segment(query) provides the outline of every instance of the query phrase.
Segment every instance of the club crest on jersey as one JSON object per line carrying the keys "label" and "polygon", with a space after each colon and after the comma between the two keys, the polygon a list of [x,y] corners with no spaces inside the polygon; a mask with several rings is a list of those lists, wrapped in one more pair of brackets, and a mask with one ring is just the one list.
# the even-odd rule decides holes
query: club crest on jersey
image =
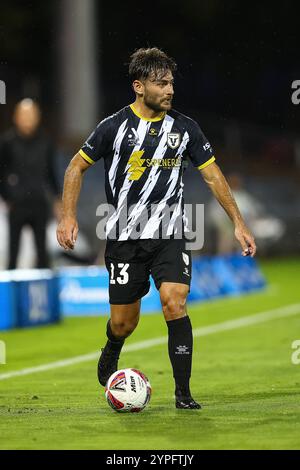
{"label": "club crest on jersey", "polygon": [[172,149],[175,149],[179,147],[181,138],[181,134],[179,133],[168,133],[167,136],[167,142],[168,146]]}

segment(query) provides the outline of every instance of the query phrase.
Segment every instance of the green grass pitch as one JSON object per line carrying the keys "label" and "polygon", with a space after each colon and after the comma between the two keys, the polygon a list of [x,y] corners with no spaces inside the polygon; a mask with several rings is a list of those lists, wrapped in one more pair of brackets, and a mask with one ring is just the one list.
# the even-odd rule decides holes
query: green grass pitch
{"label": "green grass pitch", "polygon": [[[266,261],[261,264],[269,286],[265,291],[238,298],[230,298],[189,306],[189,312],[194,329],[227,321],[289,305],[299,303],[299,314],[195,338],[194,347],[192,386],[193,395],[204,406],[201,411],[175,410],[173,380],[165,343],[135,352],[123,352],[119,366],[140,368],[150,379],[153,389],[153,394],[149,407],[141,414],[117,414],[110,409],[96,378],[96,360],[61,368],[0,381],[0,449],[147,449],[151,450],[168,449],[300,449],[300,365],[292,365],[292,342],[300,338],[300,316],[299,259]],[[7,365],[0,366],[0,375],[8,372],[36,366],[96,351],[104,344],[106,317],[80,319],[67,319],[60,325],[20,331],[0,333],[0,339],[7,343]],[[167,331],[162,314],[143,316],[137,329],[127,342],[129,344],[167,335]]]}

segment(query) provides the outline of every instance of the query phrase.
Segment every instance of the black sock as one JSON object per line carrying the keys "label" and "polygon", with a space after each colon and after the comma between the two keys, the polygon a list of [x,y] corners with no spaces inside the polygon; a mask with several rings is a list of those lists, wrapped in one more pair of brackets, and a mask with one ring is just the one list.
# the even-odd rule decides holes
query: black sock
{"label": "black sock", "polygon": [[190,396],[189,382],[191,374],[192,361],[193,343],[192,327],[189,316],[185,316],[185,317],[167,322],[169,336],[168,347],[170,360],[173,368],[173,375],[175,380],[176,388],[175,392],[176,396],[183,396],[187,397]]}
{"label": "black sock", "polygon": [[114,336],[112,331],[111,328],[110,319],[107,324],[107,330],[106,332],[108,340],[107,345],[108,346],[112,349],[116,351],[119,350],[120,352],[125,342],[125,338],[119,338]]}

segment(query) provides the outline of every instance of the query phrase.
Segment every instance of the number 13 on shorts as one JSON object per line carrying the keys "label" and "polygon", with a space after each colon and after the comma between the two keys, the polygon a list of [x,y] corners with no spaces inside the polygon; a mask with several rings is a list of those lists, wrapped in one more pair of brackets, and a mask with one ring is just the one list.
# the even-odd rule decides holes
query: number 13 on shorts
{"label": "number 13 on shorts", "polygon": [[[115,284],[117,283],[123,285],[128,283],[129,279],[129,275],[127,271],[129,267],[129,264],[119,263],[115,264],[111,263],[110,266],[111,269],[110,284]],[[116,267],[121,271],[119,271],[119,275],[115,280],[115,273]]]}

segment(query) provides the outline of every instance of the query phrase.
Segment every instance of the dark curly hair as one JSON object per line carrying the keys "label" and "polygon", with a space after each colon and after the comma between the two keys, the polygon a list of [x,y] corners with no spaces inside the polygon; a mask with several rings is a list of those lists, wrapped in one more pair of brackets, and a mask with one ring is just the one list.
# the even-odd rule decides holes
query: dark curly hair
{"label": "dark curly hair", "polygon": [[168,71],[175,72],[177,68],[177,65],[173,59],[169,57],[166,53],[159,49],[155,47],[153,48],[141,48],[137,50],[132,54],[130,58],[129,69],[129,75],[131,83],[136,80],[145,80],[152,75],[156,78],[162,78]]}

